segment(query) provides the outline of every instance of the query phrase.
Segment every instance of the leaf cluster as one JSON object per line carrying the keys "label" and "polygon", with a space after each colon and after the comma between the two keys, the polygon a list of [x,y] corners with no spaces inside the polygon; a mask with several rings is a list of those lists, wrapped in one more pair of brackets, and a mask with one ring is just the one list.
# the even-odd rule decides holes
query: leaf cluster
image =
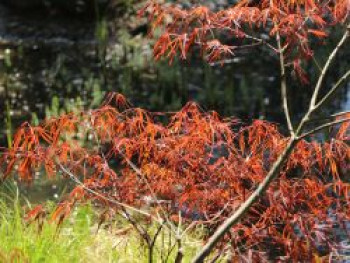
{"label": "leaf cluster", "polygon": [[278,53],[278,49],[275,45],[273,39],[280,38],[282,43],[282,49],[289,63],[302,80],[306,81],[305,75],[300,66],[300,60],[311,59],[313,52],[310,43],[312,38],[316,37],[321,40],[328,36],[328,32],[337,24],[343,24],[349,16],[350,7],[348,0],[282,0],[268,0],[258,1],[242,0],[230,7],[219,11],[214,11],[204,6],[197,6],[185,8],[178,4],[162,3],[158,1],[150,0],[139,13],[143,16],[147,16],[151,27],[150,34],[157,34],[160,28],[160,34],[154,47],[154,55],[156,59],[167,57],[171,63],[176,56],[185,59],[192,50],[199,51],[206,60],[211,63],[222,63],[241,49],[249,48],[264,45],[270,48],[273,52]]}
{"label": "leaf cluster", "polygon": [[[172,113],[156,113],[133,107],[120,94],[112,94],[100,108],[84,112],[72,113],[49,119],[34,128],[25,122],[15,135],[12,148],[5,151],[0,161],[4,174],[3,180],[12,175],[17,176],[21,180],[30,182],[34,180],[36,172],[44,169],[48,176],[63,176],[71,179],[79,185],[59,205],[51,219],[60,223],[69,215],[75,203],[90,200],[118,211],[124,211],[129,206],[163,216],[176,224],[180,217],[189,223],[195,221],[206,226],[210,235],[259,185],[288,142],[288,138],[279,132],[276,124],[256,119],[249,125],[232,118],[222,119],[216,112],[205,112],[193,102],[186,104],[180,111]],[[322,143],[315,141],[300,140],[282,170],[281,176],[272,183],[266,195],[262,196],[240,223],[234,226],[221,245],[229,243],[236,254],[253,253],[254,257],[266,260],[273,249],[273,257],[303,261],[312,259],[312,252],[318,251],[321,244],[327,254],[335,249],[338,241],[332,233],[334,225],[343,226],[350,217],[350,185],[346,177],[349,173],[350,148],[346,142],[349,138],[349,123],[344,123],[331,141]],[[28,219],[42,219],[42,205],[28,213]]]}

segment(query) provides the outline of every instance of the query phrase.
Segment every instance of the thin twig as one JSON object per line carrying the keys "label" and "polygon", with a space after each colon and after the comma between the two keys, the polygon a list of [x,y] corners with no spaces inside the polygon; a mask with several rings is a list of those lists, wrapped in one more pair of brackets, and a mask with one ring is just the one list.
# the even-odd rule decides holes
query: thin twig
{"label": "thin twig", "polygon": [[138,176],[140,176],[147,186],[153,198],[159,207],[166,221],[170,228],[170,230],[175,232],[176,230],[176,229],[174,225],[168,217],[166,212],[163,208],[155,193],[149,183],[146,177],[136,165],[126,156],[117,148],[118,153],[122,156],[127,163],[134,171]]}
{"label": "thin twig", "polygon": [[[165,212],[151,187],[148,182],[147,179],[138,167],[130,160],[118,149],[117,149],[119,154],[124,158],[127,163],[146,184],[150,191],[153,198],[157,203],[163,213],[164,218],[165,217],[168,224],[170,228],[173,232],[175,227],[174,227],[172,223],[168,218]],[[105,165],[109,167],[109,165],[107,161],[107,159],[102,150],[102,146],[98,135],[94,128],[92,129],[94,136],[103,159],[104,159]],[[91,117],[90,119],[90,123],[92,127],[94,127],[93,122]]]}
{"label": "thin twig", "polygon": [[331,63],[336,56],[342,46],[345,42],[349,35],[350,29],[350,24],[348,24],[345,33],[331,53],[328,59],[323,68],[320,76],[319,77],[312,96],[310,102],[308,110],[300,122],[297,129],[296,128],[296,133],[297,135],[301,133],[304,126],[306,124],[309,122],[311,114],[316,110],[320,108],[326,100],[330,97],[346,78],[343,77],[345,77],[347,73],[341,77],[333,87],[320,101],[316,106],[316,102],[318,95],[319,91],[321,88],[322,83],[326,73],[331,64]]}
{"label": "thin twig", "polygon": [[350,70],[348,70],[336,83],[328,92],[314,107],[314,111],[315,110],[321,107],[336,91],[340,88],[344,81],[345,82],[350,76]]}
{"label": "thin twig", "polygon": [[349,111],[337,112],[339,113],[331,114],[331,115],[320,118],[313,118],[308,121],[309,123],[312,122],[317,122],[326,120],[331,119],[333,119],[340,116],[350,114],[350,109]]}
{"label": "thin twig", "polygon": [[285,116],[287,122],[287,126],[291,136],[294,136],[294,130],[290,115],[288,104],[287,83],[285,67],[284,54],[281,43],[281,40],[279,32],[277,32],[276,37],[278,48],[279,57],[281,74],[281,97],[283,105],[283,108]]}
{"label": "thin twig", "polygon": [[160,221],[149,213],[143,210],[138,209],[129,205],[119,202],[113,199],[107,197],[98,192],[91,189],[84,185],[72,172],[65,168],[62,164],[58,162],[58,165],[62,171],[70,177],[72,181],[73,181],[80,186],[85,190],[88,192],[105,200],[116,205],[130,210],[146,216],[151,218],[158,222],[160,222]]}
{"label": "thin twig", "polygon": [[315,57],[316,56],[312,56],[312,58],[316,66],[320,73],[322,72],[322,68],[319,63]]}
{"label": "thin twig", "polygon": [[310,101],[310,107],[312,110],[315,106],[318,95],[322,85],[322,83],[327,72],[331,64],[339,50],[346,41],[349,35],[350,27],[350,25],[349,25],[344,34],[342,38],[338,43],[336,47],[332,52],[328,58],[323,68],[320,76],[315,87],[315,90],[312,97]]}
{"label": "thin twig", "polygon": [[329,127],[339,124],[344,123],[350,121],[350,118],[343,118],[345,119],[341,119],[326,123],[315,128],[311,130],[304,133],[298,137],[298,139],[302,139],[321,130],[326,128]]}

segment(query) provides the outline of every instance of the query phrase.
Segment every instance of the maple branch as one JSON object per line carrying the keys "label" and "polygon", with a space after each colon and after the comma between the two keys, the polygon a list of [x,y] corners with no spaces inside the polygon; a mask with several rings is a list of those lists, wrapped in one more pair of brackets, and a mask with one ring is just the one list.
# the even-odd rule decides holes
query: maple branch
{"label": "maple branch", "polygon": [[89,188],[76,177],[72,172],[67,169],[59,162],[57,163],[61,170],[70,177],[71,180],[80,186],[85,190],[90,193],[103,199],[118,206],[122,207],[141,214],[151,218],[153,219],[157,222],[161,223],[160,221],[149,213],[147,212],[128,205],[109,198]]}
{"label": "maple branch", "polygon": [[[315,103],[325,75],[330,65],[341,46],[345,43],[350,31],[350,24],[349,24],[345,33],[334,50],[331,53],[324,67],[316,85],[308,110],[300,122],[296,131],[294,132],[290,121],[286,94],[286,88],[283,52],[280,52],[280,61],[281,65],[282,81],[281,85],[284,110],[287,118],[287,122],[291,133],[291,138],[281,154],[275,162],[265,178],[259,186],[242,205],[228,218],[219,227],[200,251],[196,255],[192,262],[195,263],[201,263],[207,257],[217,244],[229,230],[233,226],[241,219],[250,208],[267,189],[272,181],[277,178],[283,165],[293,150],[298,141],[304,137],[319,130],[332,125],[346,121],[346,119],[336,121],[318,127],[300,136],[299,135],[305,124],[309,122],[309,117],[315,109]],[[279,45],[279,50],[283,51],[281,46],[280,37],[277,35],[277,41]]]}
{"label": "maple branch", "polygon": [[[152,196],[163,213],[163,215],[166,219],[166,220],[169,225],[169,230],[174,231],[173,229],[174,227],[172,223],[167,216],[166,213],[161,205],[161,203],[156,196],[154,192],[150,186],[149,183],[144,175],[138,167],[130,160],[118,149],[117,149],[119,154],[123,157],[128,164],[135,172],[146,184],[149,189]],[[104,161],[106,166],[109,166],[105,155],[103,151],[102,150],[102,146],[96,130],[92,129],[93,133],[99,149],[101,155]],[[91,118],[91,113],[90,115],[90,125],[93,126],[93,122]]]}
{"label": "maple branch", "polygon": [[350,110],[347,111],[339,112],[331,115],[332,118],[337,117],[343,115],[349,114],[350,112]]}
{"label": "maple branch", "polygon": [[349,75],[349,71],[343,75],[331,89],[320,101],[316,106],[316,103],[317,97],[322,84],[326,73],[336,55],[347,39],[350,33],[350,24],[348,24],[345,32],[343,36],[331,53],[327,60],[327,61],[324,66],[316,84],[309,106],[308,110],[300,122],[298,127],[296,131],[296,134],[300,134],[305,124],[309,122],[311,114],[316,110],[320,108],[327,99],[341,86],[342,82],[346,80]]}
{"label": "maple branch", "polygon": [[304,133],[298,137],[298,139],[302,139],[315,133],[319,131],[328,127],[330,127],[339,124],[344,123],[348,121],[350,121],[350,118],[345,118],[341,119],[326,123],[315,128],[311,130]]}
{"label": "maple branch", "polygon": [[278,51],[274,46],[264,39],[256,37],[253,36],[246,33],[245,34],[245,38],[255,40],[258,42],[260,42],[268,47],[272,50],[276,52]]}
{"label": "maple branch", "polygon": [[288,129],[292,137],[293,135],[294,137],[294,130],[291,119],[289,111],[288,103],[287,86],[286,73],[285,68],[284,53],[282,48],[280,35],[277,31],[276,37],[278,48],[280,64],[281,74],[281,93],[283,105],[283,108],[287,123]]}
{"label": "maple branch", "polygon": [[[251,48],[262,45],[264,43],[260,42],[254,42],[256,43],[249,44],[238,46],[232,46],[235,50],[240,49],[246,49]],[[221,66],[225,64],[229,64],[233,62],[235,62],[235,58],[231,59],[227,59],[221,60],[214,62],[210,62],[209,64],[210,66],[214,66],[221,65]]]}
{"label": "maple branch", "polygon": [[350,70],[348,70],[336,83],[328,92],[314,107],[314,110],[316,110],[322,106],[341,86],[350,76]]}
{"label": "maple branch", "polygon": [[161,202],[157,197],[155,193],[149,183],[146,177],[136,165],[120,151],[118,147],[117,146],[117,150],[119,154],[120,154],[135,173],[144,181],[148,188],[152,196],[152,197],[159,207],[161,211],[162,212],[167,224],[168,224],[169,230],[174,232],[175,234],[175,227],[167,215],[166,211],[163,208],[161,204]]}
{"label": "maple branch", "polygon": [[[139,176],[144,180],[148,187],[155,201],[156,201],[164,215],[171,231],[173,231],[174,226],[173,225],[167,216],[164,210],[161,205],[161,203],[157,198],[155,194],[152,190],[146,178],[138,167],[130,160],[118,149],[119,154],[125,159],[128,164],[136,173]],[[99,150],[104,161],[106,166],[109,166],[105,155],[103,151],[102,150],[102,146],[96,130],[92,129],[94,136],[98,146]],[[93,122],[90,114],[90,125],[93,126]],[[123,209],[126,206],[122,206]],[[76,177],[74,179],[78,180]],[[162,226],[163,222],[161,225]]]}
{"label": "maple branch", "polygon": [[318,95],[322,85],[322,83],[327,72],[331,64],[339,50],[346,41],[349,36],[350,32],[350,24],[349,24],[343,36],[328,58],[324,66],[316,84],[314,92],[310,101],[310,105],[309,107],[310,109],[314,109]]}
{"label": "maple branch", "polygon": [[322,72],[322,68],[319,63],[315,57],[316,56],[312,56],[312,58],[320,74]]}
{"label": "maple branch", "polygon": [[[73,173],[68,170],[58,161],[58,165],[61,170],[69,176],[71,180],[80,186],[86,191],[107,201],[121,207],[124,211],[129,221],[139,233],[141,237],[145,239],[148,246],[149,252],[149,262],[153,262],[152,257],[153,259],[153,251],[156,240],[165,222],[153,216],[149,213],[145,211],[128,205],[107,197],[89,188],[76,177]],[[155,234],[152,239],[150,237],[147,232],[143,227],[138,225],[135,221],[134,222],[126,209],[133,211],[146,216],[152,219],[159,224],[159,226]],[[169,230],[173,231],[171,223],[169,229]]]}
{"label": "maple branch", "polygon": [[271,169],[263,181],[259,185],[257,188],[241,206],[222,224],[219,227],[212,236],[211,236],[206,244],[195,257],[192,262],[195,263],[199,263],[203,262],[205,258],[209,255],[217,243],[228,231],[228,230],[240,220],[250,208],[266,190],[272,181],[278,176],[283,164],[291,153],[294,147],[298,141],[298,138],[292,136],[288,142],[287,146],[285,148],[273,165]]}
{"label": "maple branch", "polygon": [[[254,40],[257,42],[267,46],[267,47],[276,52],[278,52],[277,48],[275,47],[266,40],[265,39],[254,36],[251,35],[245,32],[244,33],[244,38]],[[218,27],[234,33],[235,31],[236,30],[232,28],[227,26],[228,27]]]}
{"label": "maple branch", "polygon": [[350,110],[348,111],[344,111],[329,115],[330,116],[319,118],[313,118],[308,121],[309,123],[312,122],[316,122],[325,120],[329,119],[333,119],[333,118],[348,114],[350,114]]}
{"label": "maple branch", "polygon": [[274,163],[271,169],[263,181],[258,187],[240,207],[221,225],[209,239],[207,243],[200,251],[192,261],[194,263],[199,263],[204,262],[204,260],[209,254],[213,249],[217,243],[229,230],[232,226],[239,222],[239,221],[245,214],[250,208],[267,189],[272,181],[277,178],[283,165],[287,159],[290,155],[298,141],[309,135],[310,135],[320,130],[343,122],[350,121],[350,118],[348,118],[339,120],[327,123],[316,128],[300,136],[296,137],[292,136],[289,141],[282,153]]}

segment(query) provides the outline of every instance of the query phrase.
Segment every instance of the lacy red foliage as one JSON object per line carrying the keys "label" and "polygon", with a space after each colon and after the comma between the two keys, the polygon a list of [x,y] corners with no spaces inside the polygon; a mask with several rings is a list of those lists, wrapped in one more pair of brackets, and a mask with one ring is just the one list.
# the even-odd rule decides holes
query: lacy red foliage
{"label": "lacy red foliage", "polygon": [[[163,56],[169,58],[171,62],[178,54],[184,60],[188,52],[197,46],[209,62],[220,60],[227,56],[231,56],[234,49],[268,43],[270,48],[276,50],[272,41],[261,36],[258,29],[274,38],[278,34],[282,41],[282,46],[286,55],[291,61],[310,58],[313,52],[310,47],[310,35],[319,38],[327,37],[329,28],[346,20],[349,15],[350,5],[348,0],[264,0],[260,1],[242,0],[231,7],[220,11],[213,11],[203,6],[192,7],[188,9],[184,8],[180,5],[159,3],[159,1],[150,0],[140,12],[140,16],[146,14],[152,26],[151,33],[159,28],[163,30],[154,48],[154,53],[156,60]],[[225,35],[230,44],[226,45],[219,41],[220,36]]]}
{"label": "lacy red foliage", "polygon": [[[61,203],[53,216],[59,223],[69,214],[75,202],[90,199],[109,207],[120,208],[105,198],[141,208],[149,203],[150,198],[165,201],[160,202],[169,217],[175,219],[179,212],[188,220],[197,220],[207,225],[211,232],[254,191],[285,146],[288,138],[279,133],[277,125],[258,119],[248,126],[232,118],[222,119],[214,112],[204,112],[194,103],[189,103],[177,113],[153,113],[137,108],[130,107],[121,95],[110,97],[106,104],[98,109],[49,119],[36,128],[24,123],[16,134],[12,148],[5,152],[1,160],[5,177],[17,174],[20,180],[33,181],[35,172],[45,169],[48,176],[57,176],[62,173],[62,166],[83,183],[74,189],[67,200]],[[299,142],[282,171],[281,176],[272,183],[268,191],[232,231],[223,242],[231,242],[236,252],[242,253],[251,249],[259,252],[256,257],[267,258],[272,245],[275,254],[289,260],[310,261],[315,247],[321,244],[329,251],[336,241],[330,233],[334,224],[350,220],[350,185],[348,180],[349,170],[350,149],[344,140],[349,132],[349,123],[340,127],[339,132],[330,142],[320,143],[303,140]],[[40,205],[28,216],[34,218],[43,213]],[[94,190],[97,195],[86,189]]]}

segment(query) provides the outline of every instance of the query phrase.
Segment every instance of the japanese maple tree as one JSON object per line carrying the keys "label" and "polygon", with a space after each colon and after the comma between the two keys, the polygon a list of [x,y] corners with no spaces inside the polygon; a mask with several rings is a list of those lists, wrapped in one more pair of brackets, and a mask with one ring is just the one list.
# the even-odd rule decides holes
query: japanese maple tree
{"label": "japanese maple tree", "polygon": [[[178,5],[151,1],[140,11],[149,18],[152,32],[159,28],[161,32],[154,48],[155,58],[168,57],[171,61],[177,56],[185,60],[191,51],[198,52],[211,63],[223,64],[240,49],[264,45],[275,53],[280,62],[282,105],[286,117],[289,135],[280,133],[277,125],[261,120],[246,124],[234,118],[223,118],[214,112],[205,112],[193,102],[189,102],[180,111],[172,113],[149,112],[132,106],[121,94],[111,94],[100,108],[79,113],[71,113],[46,120],[37,127],[24,123],[15,135],[12,147],[4,152],[1,161],[5,179],[14,174],[24,181],[32,181],[36,171],[45,170],[48,176],[62,175],[78,184],[68,198],[59,204],[52,219],[60,223],[67,217],[74,205],[85,200],[92,200],[107,207],[106,213],[120,212],[127,217],[149,246],[149,261],[152,262],[152,250],[158,231],[153,238],[134,219],[134,214],[140,214],[174,233],[178,241],[177,263],[182,259],[181,237],[196,224],[206,225],[208,242],[192,261],[201,263],[215,247],[219,251],[231,251],[236,259],[260,262],[265,260],[308,261],[317,260],[318,247],[322,245],[324,254],[328,255],[339,247],[339,243],[331,233],[335,223],[341,226],[350,218],[349,170],[350,148],[348,144],[350,125],[349,111],[329,116],[330,121],[309,129],[313,114],[321,108],[335,92],[343,86],[350,74],[349,69],[321,98],[319,94],[325,76],[340,49],[347,45],[350,32],[348,25],[349,1],[313,1],[264,1],[240,1],[232,7],[219,11],[212,11],[202,6],[185,9]],[[328,31],[336,26],[345,33],[328,58],[315,85],[308,109],[298,125],[291,121],[287,97],[287,76],[293,69],[303,81],[307,79],[300,62],[313,56],[309,43],[311,36],[324,39]],[[335,134],[328,142],[308,141],[309,135],[332,126]],[[45,214],[41,205],[28,213],[28,220],[41,220]],[[270,38],[262,39],[259,34],[262,30],[269,32]],[[181,222],[188,222],[187,229],[180,231]],[[233,45],[219,41],[231,37]],[[336,215],[330,219],[329,213]]]}
{"label": "japanese maple tree", "polygon": [[[150,1],[140,13],[147,13],[149,20],[152,24],[152,32],[159,27],[163,30],[154,48],[154,53],[156,60],[165,55],[171,62],[177,54],[181,59],[186,59],[188,52],[198,49],[201,54],[210,62],[225,63],[225,58],[234,55],[236,49],[264,45],[274,51],[279,58],[281,73],[281,90],[283,107],[290,135],[288,143],[281,154],[259,186],[231,217],[226,220],[217,230],[203,249],[193,261],[200,262],[204,259],[214,246],[233,225],[237,224],[253,203],[262,195],[273,180],[278,176],[283,165],[300,139],[303,135],[303,131],[310,118],[341,85],[350,76],[350,69],[345,73],[323,98],[319,99],[319,93],[326,73],[340,48],[345,45],[350,33],[350,24],[347,24],[350,8],[350,1],[346,0],[323,1],[307,0],[291,0],[281,1],[269,0],[255,1],[243,0],[226,9],[215,12],[204,6],[198,6],[184,10],[180,5],[160,3],[156,1]],[[314,55],[310,47],[310,37],[327,38],[327,30],[337,25],[344,28],[344,35],[328,58],[315,85],[308,110],[296,128],[292,123],[288,106],[287,83],[288,68],[292,67],[302,81],[307,81],[305,74],[300,65],[300,61],[309,59]],[[219,39],[223,35],[239,44],[224,44]],[[258,29],[263,29],[271,38],[267,40],[260,37]],[[344,117],[341,121],[348,122],[347,113],[340,113]],[[321,127],[331,125],[334,123],[328,123]]]}

